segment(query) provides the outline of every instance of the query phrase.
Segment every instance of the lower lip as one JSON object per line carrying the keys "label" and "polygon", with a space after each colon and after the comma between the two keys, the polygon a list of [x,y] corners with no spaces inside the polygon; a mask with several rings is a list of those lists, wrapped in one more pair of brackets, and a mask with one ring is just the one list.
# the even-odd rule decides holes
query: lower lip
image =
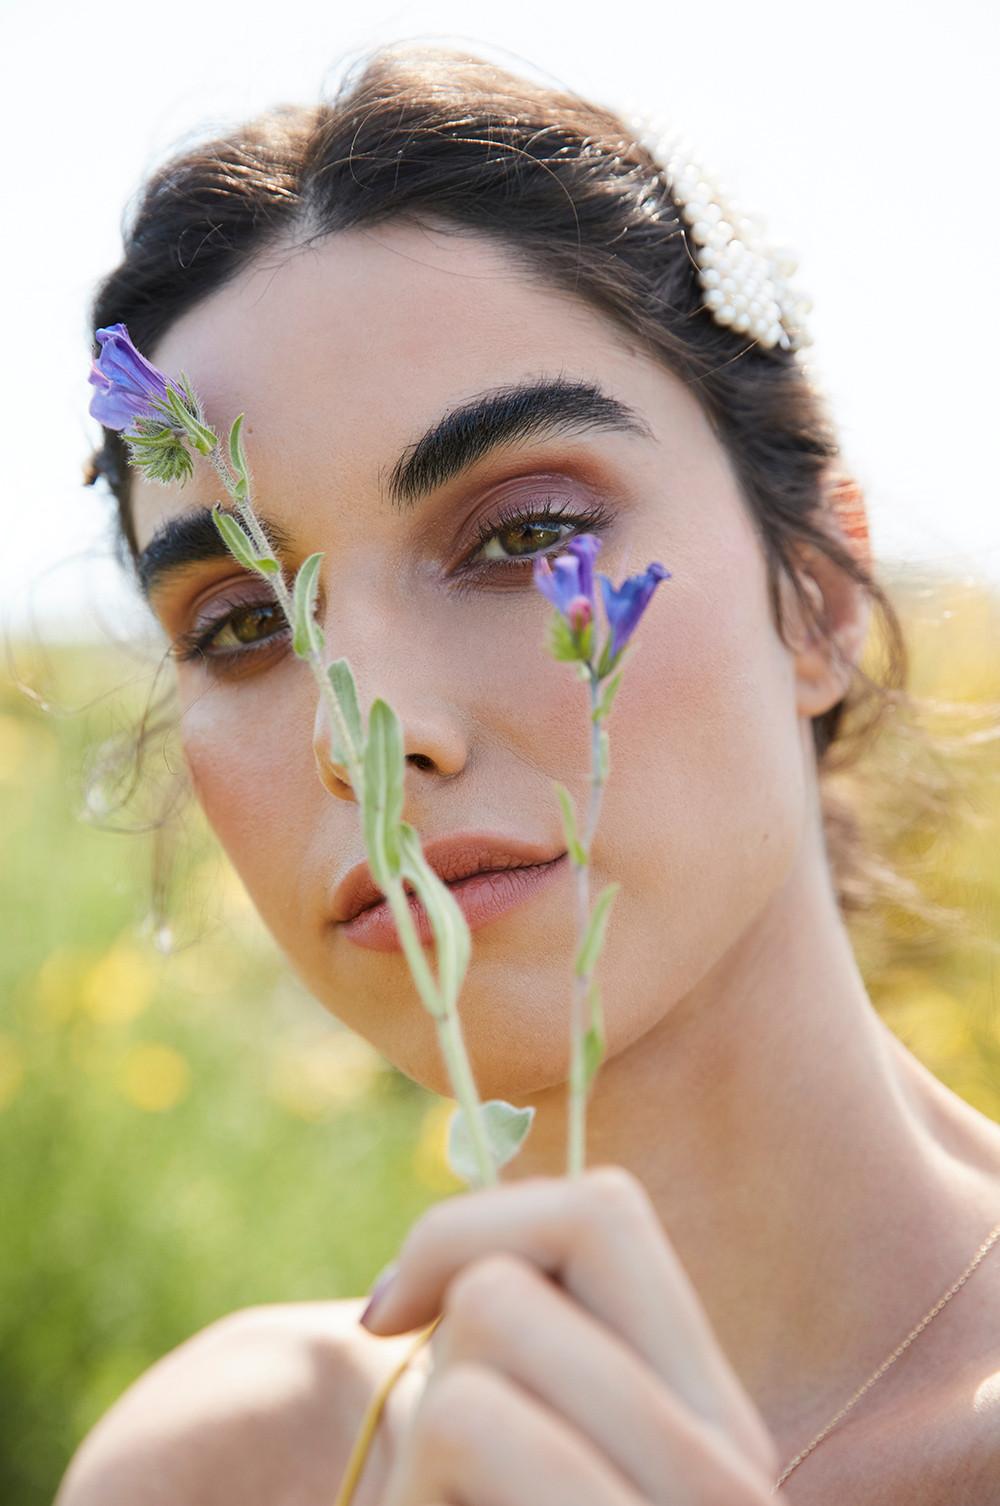
{"label": "lower lip", "polygon": [[[463,912],[470,930],[476,930],[527,900],[564,871],[568,861],[568,853],[548,863],[476,874],[447,885]],[[382,952],[401,951],[402,946],[389,905],[383,901],[339,926],[345,936],[360,947]],[[424,908],[415,895],[406,894],[421,945],[433,944],[433,933]]]}

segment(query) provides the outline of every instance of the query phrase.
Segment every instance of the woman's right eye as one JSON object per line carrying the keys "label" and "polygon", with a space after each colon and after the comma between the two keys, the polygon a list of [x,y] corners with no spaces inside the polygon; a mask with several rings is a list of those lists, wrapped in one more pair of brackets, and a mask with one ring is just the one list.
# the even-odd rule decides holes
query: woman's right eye
{"label": "woman's right eye", "polygon": [[198,658],[216,661],[224,665],[225,661],[243,657],[266,645],[273,646],[279,637],[288,633],[288,626],[281,607],[277,602],[245,602],[233,606],[207,623],[181,635],[176,646],[176,656],[184,662]]}

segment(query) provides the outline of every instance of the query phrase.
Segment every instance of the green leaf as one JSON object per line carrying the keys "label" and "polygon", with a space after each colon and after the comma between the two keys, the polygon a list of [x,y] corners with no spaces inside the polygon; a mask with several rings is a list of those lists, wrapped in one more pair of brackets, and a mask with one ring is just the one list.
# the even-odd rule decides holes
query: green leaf
{"label": "green leaf", "polygon": [[200,402],[186,374],[181,372],[178,379],[183,389],[191,411],[201,423],[204,418],[204,413]]}
{"label": "green leaf", "polygon": [[583,1038],[584,1093],[588,1092],[602,1060],[606,1043],[603,1025],[603,1014],[598,983],[595,977],[592,982],[589,994],[591,1017],[589,1026]]}
{"label": "green leaf", "polygon": [[593,969],[602,947],[610,906],[616,894],[621,887],[621,883],[615,882],[605,887],[597,899],[575,962],[575,973],[579,976],[587,976]]}
{"label": "green leaf", "polygon": [[322,651],[323,643],[322,632],[315,620],[319,571],[323,558],[323,553],[314,553],[308,557],[296,574],[294,585],[292,606],[293,628],[293,651],[299,658],[308,658],[311,653]]}
{"label": "green leaf", "polygon": [[[533,1106],[518,1108],[502,1100],[489,1100],[478,1108],[479,1117],[495,1168],[499,1169],[516,1155],[528,1133],[536,1111]],[[477,1184],[480,1179],[478,1163],[473,1150],[473,1142],[463,1110],[459,1106],[450,1120],[447,1141],[447,1161],[450,1168],[459,1178],[470,1184]]]}
{"label": "green leaf", "polygon": [[561,783],[553,781],[562,809],[564,833],[571,856],[577,865],[582,866],[588,862],[588,854],[579,839],[577,831],[575,812],[571,796],[568,791]]}
{"label": "green leaf", "polygon": [[271,557],[258,557],[256,560],[256,567],[264,575],[272,576],[278,574],[280,569],[279,562],[275,559]]}
{"label": "green leaf", "polygon": [[569,624],[562,612],[556,609],[551,614],[549,625],[548,648],[553,657],[562,661],[576,661],[581,659],[580,651]]}
{"label": "green leaf", "polygon": [[229,437],[229,449],[231,461],[238,478],[243,479],[248,485],[249,475],[246,457],[242,442],[242,430],[245,414],[241,413],[234,421],[231,427]]}
{"label": "green leaf", "polygon": [[596,722],[605,718],[609,715],[614,699],[622,679],[622,674],[620,670],[608,683],[600,701],[592,713],[592,720]]}
{"label": "green leaf", "polygon": [[[166,400],[167,406],[177,423],[194,446],[203,454],[210,454],[218,442],[218,437],[212,429],[202,423],[198,419],[185,403],[181,394],[174,386],[168,384]],[[193,407],[197,409],[197,402],[185,378],[185,391]]]}
{"label": "green leaf", "polygon": [[164,429],[158,434],[133,435],[129,433],[123,435],[127,445],[127,455],[129,464],[140,470],[150,479],[162,485],[169,485],[178,481],[183,485],[193,473],[193,462],[185,444],[170,430]]}
{"label": "green leaf", "polygon": [[217,502],[212,508],[212,516],[216,527],[227,547],[236,560],[248,570],[265,575],[275,573],[278,563],[255,555],[251,540],[232,514],[224,511]]}
{"label": "green leaf", "polygon": [[454,1005],[462,987],[471,955],[471,935],[465,916],[451,891],[428,864],[421,848],[418,833],[409,823],[400,822],[399,829],[402,874],[411,881],[427,913],[434,937],[438,969],[437,979],[442,1015]]}
{"label": "green leaf", "polygon": [[[356,755],[363,757],[365,739],[356,686],[349,663],[344,657],[327,666],[327,674],[339,705],[344,716]],[[333,727],[331,735],[331,749],[334,760],[343,763],[349,763],[348,750],[339,746],[337,728]]]}
{"label": "green leaf", "polygon": [[[387,872],[395,877],[400,874],[399,828],[403,810],[404,782],[403,734],[399,718],[388,703],[378,697],[371,708],[365,752],[364,819],[366,842],[371,862],[379,861]],[[377,885],[385,887],[372,867]]]}
{"label": "green leaf", "polygon": [[605,1043],[601,1034],[590,1027],[583,1037],[583,1092],[587,1094],[603,1058],[604,1047]]}

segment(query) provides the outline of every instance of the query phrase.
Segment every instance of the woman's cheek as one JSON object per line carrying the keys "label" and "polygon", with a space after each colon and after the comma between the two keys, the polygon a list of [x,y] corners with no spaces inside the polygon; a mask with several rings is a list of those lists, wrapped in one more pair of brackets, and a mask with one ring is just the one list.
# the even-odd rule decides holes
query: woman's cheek
{"label": "woman's cheek", "polygon": [[660,588],[663,595],[637,630],[634,655],[626,669],[609,723],[611,762],[605,832],[619,841],[634,871],[640,865],[647,892],[686,911],[718,914],[718,906],[732,906],[774,883],[791,859],[802,823],[805,791],[797,716],[786,653],[778,643],[751,571],[728,583],[722,571],[710,590],[679,575]]}
{"label": "woman's cheek", "polygon": [[207,690],[182,685],[181,745],[195,794],[209,823],[254,898],[281,877],[282,856],[296,850],[296,834],[308,828],[308,806],[319,786],[306,723],[299,724],[309,707],[297,707],[286,693],[279,702],[262,684],[210,685]]}

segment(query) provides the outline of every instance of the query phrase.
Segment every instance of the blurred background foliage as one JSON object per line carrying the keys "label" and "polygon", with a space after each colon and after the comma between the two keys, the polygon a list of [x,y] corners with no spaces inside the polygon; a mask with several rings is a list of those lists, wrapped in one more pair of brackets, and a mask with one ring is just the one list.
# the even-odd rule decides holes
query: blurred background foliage
{"label": "blurred background foliage", "polygon": [[[157,832],[109,832],[107,824],[155,825],[155,812],[180,784],[171,738],[150,740],[141,782],[123,817],[107,794],[85,798],[95,753],[115,731],[127,736],[159,683],[155,668],[118,648],[17,642],[0,686],[0,822],[3,832],[0,1051],[0,1209],[0,1500],[13,1506],[49,1504],[75,1444],[129,1383],[155,1359],[218,1316],[248,1304],[360,1295],[428,1204],[460,1188],[443,1160],[450,1105],[409,1082],[305,995],[282,964],[235,878],[187,803]],[[894,859],[954,923],[935,927],[892,904],[850,926],[874,1005],[917,1057],[974,1107],[1000,1121],[1000,721],[1000,597],[981,582],[908,575],[885,581],[907,627],[914,692],[940,702],[925,722],[941,740],[926,766],[954,789],[933,812],[914,820],[917,745],[897,717],[869,756],[866,813]]]}

